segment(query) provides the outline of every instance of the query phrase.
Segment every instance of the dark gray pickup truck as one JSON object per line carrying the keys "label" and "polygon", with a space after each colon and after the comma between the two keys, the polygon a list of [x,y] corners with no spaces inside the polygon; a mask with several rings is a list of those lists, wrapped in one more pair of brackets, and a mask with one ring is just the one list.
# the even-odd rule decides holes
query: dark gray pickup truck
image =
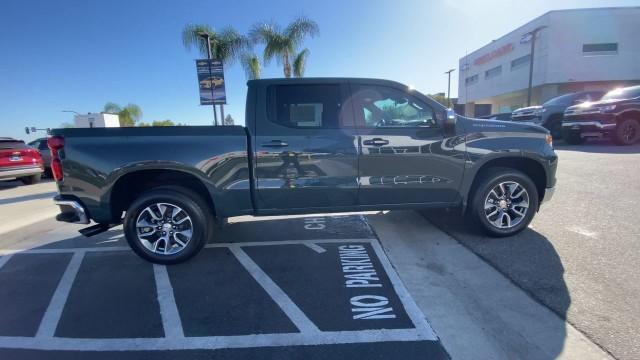
{"label": "dark gray pickup truck", "polygon": [[60,192],[55,200],[61,210],[57,220],[78,223],[97,222],[84,233],[90,235],[123,222],[126,237],[133,250],[145,259],[164,264],[181,262],[196,254],[207,241],[215,227],[214,221],[240,215],[273,215],[374,210],[460,207],[489,234],[496,236],[512,235],[525,228],[539,209],[539,204],[553,195],[557,162],[549,132],[540,126],[459,117],[430,98],[396,82],[371,79],[310,78],[258,80],[248,81],[245,126],[213,126],[134,128],[55,129],[49,140],[52,156],[52,170]]}

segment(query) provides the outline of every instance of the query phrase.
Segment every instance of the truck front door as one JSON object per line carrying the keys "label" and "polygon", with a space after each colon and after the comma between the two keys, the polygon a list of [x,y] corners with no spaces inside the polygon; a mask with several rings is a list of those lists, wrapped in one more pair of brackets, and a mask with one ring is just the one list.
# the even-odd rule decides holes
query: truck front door
{"label": "truck front door", "polygon": [[294,212],[298,209],[336,209],[340,207],[351,207],[357,204],[358,185],[357,180],[357,143],[351,107],[342,105],[346,92],[346,85],[335,83],[299,84],[277,83],[258,90],[264,93],[257,97],[265,100],[265,112],[256,116],[265,118],[256,118],[254,144],[258,211],[279,213]]}
{"label": "truck front door", "polygon": [[352,86],[355,119],[359,134],[360,157],[359,162],[359,204],[370,205],[428,204],[453,202],[459,199],[458,191],[464,168],[464,153],[456,148],[455,138],[445,138],[441,129],[436,122],[435,111],[427,102],[405,90],[389,86],[360,84]]}

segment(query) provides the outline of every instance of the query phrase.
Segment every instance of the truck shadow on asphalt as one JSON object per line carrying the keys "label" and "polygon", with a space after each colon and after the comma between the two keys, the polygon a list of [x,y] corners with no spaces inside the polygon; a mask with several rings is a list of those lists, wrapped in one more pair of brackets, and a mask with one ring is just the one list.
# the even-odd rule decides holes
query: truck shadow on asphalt
{"label": "truck shadow on asphalt", "polygon": [[[446,211],[442,210],[430,210],[421,212],[423,216],[443,231],[447,233],[490,265],[538,302],[548,308],[562,319],[566,320],[567,312],[571,303],[571,297],[564,279],[564,267],[558,254],[552,244],[546,237],[532,229],[528,228],[516,236],[500,238],[487,237],[478,229],[455,210]],[[560,356],[566,336],[566,330],[564,322],[558,322],[555,329],[545,329],[546,335],[554,334],[555,340],[547,344],[546,351]]]}

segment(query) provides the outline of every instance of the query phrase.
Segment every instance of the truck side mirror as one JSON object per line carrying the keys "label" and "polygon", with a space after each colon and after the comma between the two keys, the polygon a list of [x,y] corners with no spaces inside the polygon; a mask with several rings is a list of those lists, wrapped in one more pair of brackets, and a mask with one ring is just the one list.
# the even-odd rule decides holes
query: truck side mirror
{"label": "truck side mirror", "polygon": [[447,108],[443,113],[443,119],[441,123],[441,125],[443,129],[443,131],[446,136],[455,134],[455,127],[457,120],[457,115],[456,115],[454,110],[450,108]]}

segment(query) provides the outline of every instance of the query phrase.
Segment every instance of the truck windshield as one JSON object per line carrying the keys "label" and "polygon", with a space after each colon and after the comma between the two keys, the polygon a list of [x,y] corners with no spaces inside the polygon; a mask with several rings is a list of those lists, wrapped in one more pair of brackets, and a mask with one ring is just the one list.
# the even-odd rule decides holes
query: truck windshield
{"label": "truck windshield", "polygon": [[630,99],[640,97],[640,86],[635,86],[633,87],[623,88],[610,91],[602,97],[602,100],[617,100]]}
{"label": "truck windshield", "polygon": [[578,94],[572,93],[560,96],[551,99],[544,103],[543,106],[549,106],[558,105],[571,104],[576,96]]}

